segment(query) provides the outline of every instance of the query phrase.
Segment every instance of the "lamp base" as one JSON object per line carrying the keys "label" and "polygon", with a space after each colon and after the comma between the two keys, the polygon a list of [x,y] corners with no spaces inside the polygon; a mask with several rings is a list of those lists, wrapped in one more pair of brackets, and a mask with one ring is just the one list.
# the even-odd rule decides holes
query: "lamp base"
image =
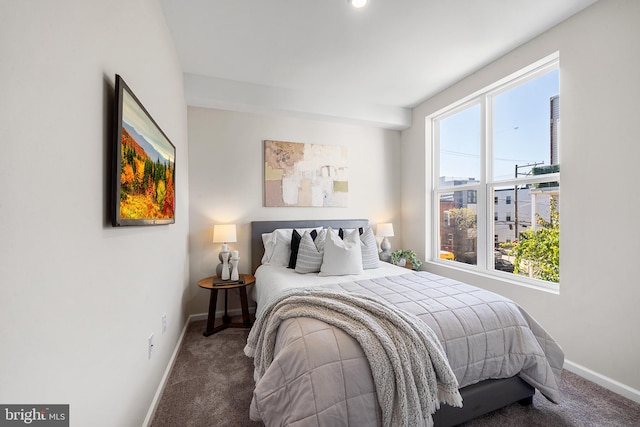
{"label": "lamp base", "polygon": [[384,261],[385,262],[391,262],[391,245],[389,241],[385,236],[381,241],[380,248],[382,252],[380,252],[380,260]]}
{"label": "lamp base", "polygon": [[[216,268],[216,276],[220,278],[222,278],[223,263],[219,264],[218,264]],[[228,264],[229,270],[229,274],[231,274],[231,267],[232,267],[231,263]]]}
{"label": "lamp base", "polygon": [[220,278],[225,280],[229,278],[227,277],[223,277],[222,273],[223,269],[223,265],[226,264],[227,265],[229,269],[229,273],[227,275],[231,274],[230,273],[230,269],[231,265],[229,263],[229,259],[230,255],[229,251],[220,251],[218,257],[219,261],[220,259],[220,264],[217,265],[216,270],[216,275]]}
{"label": "lamp base", "polygon": [[389,251],[383,251],[379,253],[379,257],[381,261],[391,263],[391,252]]}

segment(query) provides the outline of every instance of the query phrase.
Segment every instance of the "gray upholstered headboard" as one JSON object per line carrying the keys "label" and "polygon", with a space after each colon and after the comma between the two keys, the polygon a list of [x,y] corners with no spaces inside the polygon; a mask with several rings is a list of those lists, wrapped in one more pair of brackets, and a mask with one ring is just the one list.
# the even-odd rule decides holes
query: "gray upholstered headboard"
{"label": "gray upholstered headboard", "polygon": [[336,219],[332,220],[294,220],[272,221],[257,221],[251,222],[251,271],[253,275],[260,264],[264,252],[264,248],[262,240],[262,234],[271,232],[276,229],[285,228],[307,228],[323,226],[325,228],[330,227],[337,229],[341,227],[350,229],[362,227],[367,227],[369,223],[367,219],[345,219],[343,220]]}

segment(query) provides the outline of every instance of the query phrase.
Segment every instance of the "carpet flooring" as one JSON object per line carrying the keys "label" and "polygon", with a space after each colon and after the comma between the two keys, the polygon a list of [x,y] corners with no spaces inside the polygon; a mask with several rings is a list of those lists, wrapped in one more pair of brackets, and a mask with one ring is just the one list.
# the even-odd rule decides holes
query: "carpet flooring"
{"label": "carpet flooring", "polygon": [[[205,321],[194,321],[189,326],[150,427],[203,427],[207,426],[226,427],[263,426],[261,422],[254,422],[249,419],[249,408],[254,385],[252,360],[244,355],[243,350],[248,333],[246,329],[228,329],[204,338]],[[568,426],[609,426],[613,427],[640,426],[640,405],[565,370],[563,371],[562,402],[557,405],[548,401],[537,392],[532,406],[514,404],[463,424],[463,427],[529,426],[533,427]]]}

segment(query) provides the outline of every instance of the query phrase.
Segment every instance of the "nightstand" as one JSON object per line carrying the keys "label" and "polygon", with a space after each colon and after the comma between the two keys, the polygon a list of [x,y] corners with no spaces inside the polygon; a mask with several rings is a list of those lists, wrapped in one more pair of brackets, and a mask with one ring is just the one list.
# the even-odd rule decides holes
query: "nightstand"
{"label": "nightstand", "polygon": [[[202,335],[209,336],[227,328],[250,328],[252,324],[248,308],[248,302],[246,290],[246,286],[255,283],[255,277],[247,274],[240,274],[240,281],[243,283],[225,283],[216,276],[213,276],[202,279],[197,284],[202,288],[210,290],[210,296],[209,307],[206,330]],[[243,320],[242,323],[232,323],[230,317],[227,313],[228,295],[228,289],[239,289]],[[224,313],[221,325],[215,326],[215,316],[217,304],[218,290],[224,290],[225,294]]]}

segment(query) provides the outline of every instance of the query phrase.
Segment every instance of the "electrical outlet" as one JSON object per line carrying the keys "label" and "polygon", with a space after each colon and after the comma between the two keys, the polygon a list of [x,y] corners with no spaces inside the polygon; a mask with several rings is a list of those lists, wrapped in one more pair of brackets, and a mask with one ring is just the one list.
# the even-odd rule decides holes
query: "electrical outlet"
{"label": "electrical outlet", "polygon": [[149,336],[148,341],[148,359],[151,359],[152,354],[154,345],[154,337],[153,333]]}
{"label": "electrical outlet", "polygon": [[162,333],[165,333],[167,329],[167,315],[165,312],[162,316]]}

